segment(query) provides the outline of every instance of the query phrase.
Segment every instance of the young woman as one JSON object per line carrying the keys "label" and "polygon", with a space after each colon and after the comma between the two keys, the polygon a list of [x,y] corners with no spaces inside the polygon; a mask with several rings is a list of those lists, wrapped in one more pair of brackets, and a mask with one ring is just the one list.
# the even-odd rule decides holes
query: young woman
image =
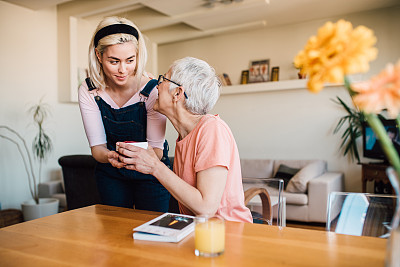
{"label": "young woman", "polygon": [[166,117],[153,110],[153,106],[157,98],[156,80],[151,80],[147,75],[144,69],[147,58],[147,53],[143,36],[137,27],[127,19],[115,17],[108,17],[101,21],[92,37],[89,49],[89,78],[79,87],[79,104],[85,130],[93,156],[98,162],[96,169],[96,179],[102,203],[108,205],[164,212],[168,211],[170,195],[166,189],[152,176],[131,170],[114,168],[110,163],[110,159],[118,155],[115,151],[117,142],[130,141],[148,142],[160,160],[168,166],[169,162],[167,149],[168,145],[164,143],[166,122]]}

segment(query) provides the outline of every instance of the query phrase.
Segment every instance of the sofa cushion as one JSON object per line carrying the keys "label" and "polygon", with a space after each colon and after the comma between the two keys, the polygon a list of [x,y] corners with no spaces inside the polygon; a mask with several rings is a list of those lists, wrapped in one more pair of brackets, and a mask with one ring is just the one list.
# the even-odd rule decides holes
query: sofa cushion
{"label": "sofa cushion", "polygon": [[311,163],[317,161],[315,160],[284,160],[280,159],[274,161],[274,172],[272,173],[276,173],[280,165],[284,164],[292,168],[296,168],[301,169],[307,165]]}
{"label": "sofa cushion", "polygon": [[306,193],[307,191],[307,183],[312,179],[323,174],[326,170],[326,162],[321,160],[317,160],[308,164],[304,167],[290,180],[286,189],[286,191],[294,193]]}
{"label": "sofa cushion", "polygon": [[59,180],[55,180],[57,181],[51,181],[40,183],[39,182],[38,188],[38,192],[39,198],[50,198],[55,194],[64,192],[62,188],[61,181]]}
{"label": "sofa cushion", "polygon": [[[290,179],[301,169],[296,168],[292,168],[284,164],[281,164],[278,169],[274,176],[274,178],[280,178],[284,180],[284,189],[285,191],[287,186]],[[276,184],[276,187],[278,187],[278,184]]]}
{"label": "sofa cushion", "polygon": [[241,164],[242,177],[253,178],[268,178],[272,177],[273,173],[273,168],[274,160],[262,159],[242,159],[240,160]]}
{"label": "sofa cushion", "polygon": [[[289,205],[308,205],[308,196],[307,194],[299,193],[292,193],[285,191],[283,191],[281,195],[281,196],[286,198],[286,204]],[[267,190],[271,196],[278,196],[279,192],[279,190],[268,186],[269,187],[266,187]]]}

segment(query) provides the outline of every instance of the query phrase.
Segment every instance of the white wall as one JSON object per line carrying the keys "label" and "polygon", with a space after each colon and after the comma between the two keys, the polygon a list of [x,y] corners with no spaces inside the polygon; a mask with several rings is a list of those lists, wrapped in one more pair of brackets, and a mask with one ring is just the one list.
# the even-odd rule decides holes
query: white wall
{"label": "white wall", "polygon": [[[350,100],[344,89],[329,88],[316,95],[312,94],[305,90],[295,90],[233,95],[222,95],[212,113],[219,114],[230,126],[235,136],[239,149],[242,158],[308,159],[320,158],[328,161],[328,169],[332,171],[340,171],[345,173],[345,185],[347,191],[361,191],[361,167],[355,163],[349,162],[338,150],[341,141],[339,135],[333,135],[333,130],[339,119],[344,114],[331,100],[338,96],[346,100]],[[241,70],[247,69],[251,60],[270,58],[271,66],[280,66],[280,80],[295,79],[297,71],[292,66],[293,58],[304,45],[309,37],[316,34],[317,30],[328,20],[337,21],[338,17],[326,20],[312,21],[304,23],[219,36],[159,46],[159,73],[165,73],[173,60],[187,56],[193,56],[206,60],[220,73],[224,72],[229,74],[233,83],[239,84]],[[366,78],[379,72],[388,61],[393,63],[400,58],[400,38],[398,31],[400,24],[400,7],[350,15],[343,18],[352,22],[354,26],[364,25],[374,30],[378,40],[379,58],[372,63],[369,75],[359,75],[355,78]],[[167,137],[171,144],[171,150],[174,151],[174,142],[177,135],[170,123],[167,128]],[[371,161],[364,158],[364,162]]]}
{"label": "white wall", "polygon": [[[57,161],[59,157],[69,154],[86,154],[90,152],[81,121],[79,109],[77,104],[67,104],[58,102],[57,43],[57,14],[55,8],[38,11],[34,11],[0,1],[0,29],[1,43],[0,56],[1,60],[0,69],[0,112],[1,116],[0,123],[12,127],[21,133],[27,141],[29,147],[35,133],[31,118],[27,116],[26,112],[29,106],[38,102],[41,97],[52,106],[52,115],[46,126],[54,144],[54,150],[43,171],[43,180],[55,179],[60,177],[60,168]],[[28,183],[22,161],[15,146],[4,139],[0,139],[0,200],[3,209],[10,208],[20,208],[20,203],[31,198],[29,192]]]}
{"label": "white wall", "polygon": [[[60,178],[60,168],[57,161],[60,156],[71,154],[86,154],[90,153],[81,121],[79,109],[77,103],[63,103],[61,94],[70,92],[59,90],[60,81],[58,59],[59,55],[69,51],[60,49],[57,43],[57,12],[56,8],[34,11],[0,1],[0,32],[1,40],[0,59],[0,124],[6,124],[20,132],[30,144],[35,132],[31,120],[26,114],[28,107],[44,96],[44,101],[52,106],[52,115],[46,126],[54,144],[54,150],[43,171],[43,181]],[[346,162],[337,151],[339,138],[331,134],[337,118],[342,115],[329,99],[339,95],[347,99],[344,90],[331,88],[318,95],[313,95],[301,90],[222,96],[212,113],[219,113],[231,127],[237,140],[242,157],[289,158],[322,158],[328,160],[329,170],[339,170],[346,172],[346,185],[348,190],[360,190],[360,167]],[[295,78],[296,72],[291,66],[292,58],[303,45],[307,39],[324,22],[315,21],[297,25],[291,25],[265,30],[227,35],[161,46],[158,51],[158,72],[163,74],[174,59],[189,55],[206,59],[220,72],[228,72],[233,82],[238,82],[241,70],[247,69],[249,60],[271,58],[271,66],[281,66],[281,79]],[[21,159],[14,145],[0,138],[0,200],[3,209],[10,208],[19,208],[21,202],[30,198],[26,176]],[[364,24],[374,29],[378,37],[379,58],[373,65],[372,72],[376,73],[386,62],[393,61],[400,57],[400,45],[398,31],[400,23],[399,9],[394,9],[376,12],[357,14],[348,17],[355,24]],[[167,136],[173,151],[176,134],[169,124]]]}

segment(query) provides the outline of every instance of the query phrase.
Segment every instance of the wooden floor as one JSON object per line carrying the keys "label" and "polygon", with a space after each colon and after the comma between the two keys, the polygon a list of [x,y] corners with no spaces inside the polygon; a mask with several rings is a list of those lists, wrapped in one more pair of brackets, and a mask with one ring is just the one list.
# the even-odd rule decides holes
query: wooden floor
{"label": "wooden floor", "polygon": [[299,228],[315,230],[324,231],[326,230],[326,224],[324,223],[313,223],[303,222],[291,221],[287,221],[286,224],[287,227]]}

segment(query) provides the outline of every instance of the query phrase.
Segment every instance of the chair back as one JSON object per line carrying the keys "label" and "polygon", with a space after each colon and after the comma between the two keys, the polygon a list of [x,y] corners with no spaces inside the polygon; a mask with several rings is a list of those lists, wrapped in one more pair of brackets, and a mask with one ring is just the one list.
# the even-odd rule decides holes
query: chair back
{"label": "chair back", "polygon": [[363,193],[341,192],[331,192],[328,201],[326,230],[338,233],[359,236],[370,236],[386,238],[390,235],[391,223],[396,207],[397,197],[393,195],[383,195]]}
{"label": "chair back", "polygon": [[282,195],[282,191],[284,187],[284,180],[277,178],[243,178],[242,180],[245,193],[245,203],[252,213],[254,223],[259,223],[271,225],[275,225],[280,227],[284,226],[283,218],[282,213],[283,209],[282,208],[283,200]]}
{"label": "chair back", "polygon": [[61,157],[58,161],[62,169],[67,205],[67,209],[70,210],[100,203],[100,199],[95,178],[95,168],[97,164],[96,160],[90,155],[69,155]]}

